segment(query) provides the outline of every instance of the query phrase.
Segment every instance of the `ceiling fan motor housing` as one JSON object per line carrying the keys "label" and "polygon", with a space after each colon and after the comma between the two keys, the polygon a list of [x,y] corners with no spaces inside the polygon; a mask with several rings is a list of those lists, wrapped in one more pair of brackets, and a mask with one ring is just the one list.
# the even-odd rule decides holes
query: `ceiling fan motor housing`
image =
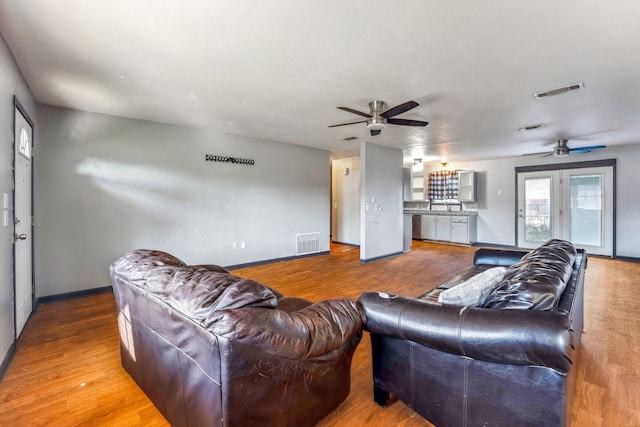
{"label": "ceiling fan motor housing", "polygon": [[370,110],[370,114],[374,116],[381,115],[387,108],[387,103],[383,101],[371,101],[369,104]]}
{"label": "ceiling fan motor housing", "polygon": [[381,115],[387,108],[386,102],[382,101],[371,101],[369,104],[371,117],[367,119],[367,127],[371,130],[381,130],[385,128],[387,122],[386,118],[382,117]]}
{"label": "ceiling fan motor housing", "polygon": [[568,146],[568,140],[556,140],[555,143],[554,151],[553,153],[554,157],[562,157],[567,156],[570,154],[570,150]]}

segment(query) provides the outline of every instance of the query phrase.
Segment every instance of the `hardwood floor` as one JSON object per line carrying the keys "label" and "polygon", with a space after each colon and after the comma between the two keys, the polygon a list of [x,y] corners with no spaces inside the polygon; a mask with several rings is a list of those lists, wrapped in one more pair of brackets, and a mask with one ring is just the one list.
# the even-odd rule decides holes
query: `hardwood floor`
{"label": "hardwood floor", "polygon": [[[169,425],[120,365],[115,306],[112,293],[40,305],[28,323],[17,345],[16,355],[0,387],[0,426],[164,426]],[[640,273],[640,263],[590,257],[585,282],[585,327],[573,409],[573,427],[594,426],[640,426],[640,364],[636,358],[640,351],[640,291],[636,283]],[[404,255],[368,264],[360,264],[358,248],[333,244],[331,255],[313,257],[236,270],[234,274],[268,284],[285,294],[303,297],[315,301],[333,297],[357,298],[364,291],[378,290],[414,296],[420,294],[447,279],[457,270],[471,263],[475,248],[414,242],[413,250]],[[318,426],[431,426],[428,422],[398,400],[387,408],[378,407],[372,400],[371,360],[369,338],[366,332],[353,360],[351,394],[342,405],[320,422]]]}

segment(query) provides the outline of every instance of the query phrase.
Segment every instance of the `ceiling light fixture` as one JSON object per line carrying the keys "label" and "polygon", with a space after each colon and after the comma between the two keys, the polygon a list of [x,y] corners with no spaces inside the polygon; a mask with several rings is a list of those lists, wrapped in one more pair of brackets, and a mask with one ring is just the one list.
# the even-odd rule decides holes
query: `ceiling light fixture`
{"label": "ceiling light fixture", "polygon": [[387,120],[383,117],[379,116],[374,116],[368,119],[367,120],[367,128],[370,130],[381,130],[385,128]]}
{"label": "ceiling light fixture", "polygon": [[571,91],[582,89],[584,88],[584,82],[578,82],[576,83],[562,87],[548,90],[535,93],[532,95],[537,99],[545,98],[548,97],[558,95]]}

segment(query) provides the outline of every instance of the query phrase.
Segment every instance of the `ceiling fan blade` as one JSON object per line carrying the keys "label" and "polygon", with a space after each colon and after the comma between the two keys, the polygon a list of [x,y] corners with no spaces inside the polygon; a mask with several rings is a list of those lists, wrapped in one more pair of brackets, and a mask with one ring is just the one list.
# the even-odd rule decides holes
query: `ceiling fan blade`
{"label": "ceiling fan blade", "polygon": [[365,119],[364,121],[360,121],[345,123],[333,125],[329,125],[328,127],[335,127],[348,125],[361,123],[365,123],[367,122]]}
{"label": "ceiling fan blade", "polygon": [[580,147],[574,148],[570,148],[569,150],[570,152],[583,153],[587,153],[594,150],[606,148],[606,146],[602,145],[596,145],[592,146]]}
{"label": "ceiling fan blade", "polygon": [[428,122],[421,121],[417,120],[401,119],[396,119],[390,118],[392,119],[387,119],[387,123],[396,125],[411,126],[421,126],[423,127],[428,125]]}
{"label": "ceiling fan blade", "polygon": [[381,130],[372,130],[370,131],[371,135],[371,136],[375,136],[380,134],[381,132]]}
{"label": "ceiling fan blade", "polygon": [[362,112],[346,107],[336,107],[339,109],[359,115],[365,117],[369,118],[372,117],[370,114]]}
{"label": "ceiling fan blade", "polygon": [[409,101],[404,103],[390,109],[382,113],[381,116],[388,119],[397,115],[401,114],[414,108],[420,105],[414,101]]}

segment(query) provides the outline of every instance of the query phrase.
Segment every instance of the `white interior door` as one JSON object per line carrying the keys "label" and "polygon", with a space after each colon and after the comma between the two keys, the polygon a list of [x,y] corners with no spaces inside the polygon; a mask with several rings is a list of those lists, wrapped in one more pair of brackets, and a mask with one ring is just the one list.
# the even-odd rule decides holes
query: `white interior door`
{"label": "white interior door", "polygon": [[16,106],[15,113],[15,139],[14,178],[15,182],[14,193],[14,214],[15,234],[14,245],[15,307],[16,337],[19,336],[33,310],[32,252],[32,189],[31,160],[33,129],[30,123]]}
{"label": "white interior door", "polygon": [[533,248],[552,238],[564,239],[592,254],[613,256],[613,168],[609,166],[604,167],[569,169],[547,171],[518,173],[518,201],[517,224],[518,247]]}

